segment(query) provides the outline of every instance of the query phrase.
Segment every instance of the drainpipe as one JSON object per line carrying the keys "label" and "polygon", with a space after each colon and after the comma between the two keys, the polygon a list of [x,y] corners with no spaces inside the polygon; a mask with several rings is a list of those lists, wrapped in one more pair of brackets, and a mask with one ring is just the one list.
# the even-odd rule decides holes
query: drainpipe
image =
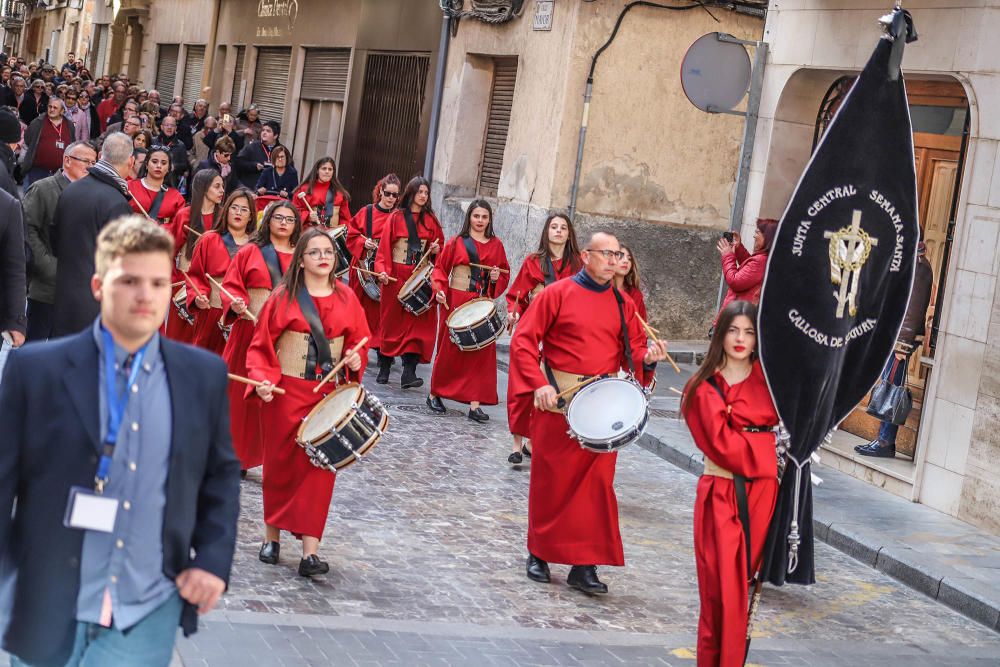
{"label": "drainpipe", "polygon": [[443,91],[450,40],[450,35],[452,18],[449,11],[445,10],[443,15],[434,85],[426,154],[423,172],[424,177],[433,183],[433,174],[436,144],[439,129],[440,113],[443,95]]}
{"label": "drainpipe", "polygon": [[[206,46],[206,51],[203,66],[200,97],[210,100],[212,92],[211,85],[211,79],[214,67],[214,58],[216,50],[218,38],[218,26],[222,0],[216,0],[213,4],[213,8],[208,40]],[[192,108],[195,100],[191,100]]]}

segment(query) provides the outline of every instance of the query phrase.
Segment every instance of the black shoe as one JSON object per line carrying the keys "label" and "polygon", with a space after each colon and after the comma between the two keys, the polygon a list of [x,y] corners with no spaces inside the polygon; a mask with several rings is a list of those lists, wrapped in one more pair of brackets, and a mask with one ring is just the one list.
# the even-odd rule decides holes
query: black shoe
{"label": "black shoe", "polygon": [[243,480],[247,478],[248,470],[244,469],[243,468],[240,472],[240,476],[241,480]]}
{"label": "black shoe", "polygon": [[865,456],[881,458],[894,458],[896,453],[895,449],[895,445],[877,443],[865,449],[857,451],[860,455]]}
{"label": "black shoe", "polygon": [[526,564],[526,573],[528,578],[534,581],[542,583],[549,583],[551,579],[548,564],[543,560],[529,553]]}
{"label": "black shoe", "polygon": [[329,567],[328,563],[321,561],[317,555],[313,554],[301,560],[298,569],[299,576],[309,576],[325,574],[329,572]]}
{"label": "black shoe", "polygon": [[880,441],[878,439],[862,444],[857,445],[854,447],[854,451],[860,453],[865,450],[871,449],[872,447],[876,447],[880,445]]}
{"label": "black shoe", "polygon": [[428,396],[426,400],[426,404],[428,408],[432,411],[436,413],[443,414],[446,412],[446,408],[443,403],[439,397],[434,397]]}
{"label": "black shoe", "polygon": [[571,567],[567,580],[567,584],[571,587],[590,595],[602,595],[608,593],[608,587],[598,579],[595,566],[590,565],[586,566],[575,566]]}
{"label": "black shoe", "polygon": [[376,384],[388,384],[390,371],[393,359],[390,357],[383,357],[379,356],[379,370],[376,379]]}
{"label": "black shoe", "polygon": [[468,414],[468,418],[479,423],[484,423],[489,420],[489,416],[480,408],[476,408],[475,410],[469,410]]}
{"label": "black shoe", "polygon": [[523,463],[523,458],[521,452],[512,452],[508,457],[507,461],[509,464],[516,465]]}
{"label": "black shoe", "polygon": [[276,541],[272,541],[270,542],[265,542],[262,546],[259,553],[259,560],[267,564],[274,565],[279,562],[280,547],[280,543]]}
{"label": "black shoe", "polygon": [[532,455],[531,450],[526,444],[522,444],[521,451],[522,455],[527,458],[531,458]]}
{"label": "black shoe", "polygon": [[423,385],[423,379],[416,376],[416,363],[411,364],[407,363],[404,363],[401,379],[401,389],[417,388]]}

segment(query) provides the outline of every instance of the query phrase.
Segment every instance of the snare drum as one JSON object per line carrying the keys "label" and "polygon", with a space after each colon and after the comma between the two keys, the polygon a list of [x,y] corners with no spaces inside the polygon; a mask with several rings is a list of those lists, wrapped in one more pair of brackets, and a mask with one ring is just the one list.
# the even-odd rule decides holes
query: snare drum
{"label": "snare drum", "polygon": [[632,380],[611,377],[597,380],[580,389],[573,397],[566,411],[570,436],[578,440],[583,448],[600,453],[614,452],[636,441],[642,435],[648,420],[648,403],[644,390]]}
{"label": "snare drum", "polygon": [[[360,260],[356,268],[355,275],[365,294],[368,298],[376,302],[380,302],[381,294],[381,286],[377,278],[374,274],[375,250],[369,251],[366,259]],[[357,269],[365,269],[372,273],[366,273]]]}
{"label": "snare drum", "polygon": [[349,271],[352,257],[347,245],[347,230],[346,226],[339,226],[327,230],[327,234],[333,239],[335,248],[337,255],[337,265],[334,273],[337,278],[345,274]]}
{"label": "snare drum", "polygon": [[177,311],[180,318],[190,325],[194,325],[195,319],[186,306],[187,298],[186,284],[183,284],[172,298],[173,305]]}
{"label": "snare drum", "polygon": [[480,350],[495,342],[504,330],[504,322],[493,300],[488,298],[476,298],[454,309],[446,320],[450,339],[458,348],[464,351],[475,351]]}
{"label": "snare drum", "polygon": [[318,403],[304,419],[297,432],[296,442],[305,449],[313,465],[334,472],[355,463],[375,445],[385,432],[389,421],[388,413],[377,398],[358,383],[348,383],[341,386]]}
{"label": "snare drum", "polygon": [[429,310],[434,301],[432,279],[433,264],[425,264],[416,269],[403,284],[398,294],[397,298],[406,310],[414,316],[418,316]]}

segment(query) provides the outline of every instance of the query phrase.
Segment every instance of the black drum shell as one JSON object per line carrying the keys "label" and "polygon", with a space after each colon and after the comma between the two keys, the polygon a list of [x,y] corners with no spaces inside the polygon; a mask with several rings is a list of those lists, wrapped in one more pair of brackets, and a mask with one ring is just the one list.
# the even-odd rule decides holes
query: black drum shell
{"label": "black drum shell", "polygon": [[[369,394],[365,392],[363,399],[357,410],[334,430],[324,436],[316,442],[308,443],[319,456],[310,452],[310,457],[315,465],[335,472],[356,462],[359,456],[363,455],[378,442],[379,429],[384,431],[388,423],[388,415],[384,408]],[[367,415],[367,421],[359,413]]]}
{"label": "black drum shell", "polygon": [[504,331],[504,320],[497,308],[490,315],[481,321],[467,327],[455,328],[449,327],[449,338],[461,351],[478,351],[494,343]]}

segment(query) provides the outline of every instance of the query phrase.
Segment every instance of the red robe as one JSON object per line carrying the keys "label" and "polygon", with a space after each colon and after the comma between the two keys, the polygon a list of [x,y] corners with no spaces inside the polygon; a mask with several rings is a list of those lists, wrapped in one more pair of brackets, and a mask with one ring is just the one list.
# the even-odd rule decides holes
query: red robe
{"label": "red robe", "polygon": [[[261,401],[244,400],[245,385],[231,382],[228,387],[231,429],[234,449],[241,462],[241,469],[246,470],[261,465],[263,461],[260,414]],[[272,289],[270,273],[257,244],[248,243],[239,250],[227,270],[223,285],[231,294],[249,304],[249,290],[253,288]],[[246,355],[256,326],[248,317],[237,316],[230,308],[232,301],[223,293],[221,297],[226,324],[231,324],[232,328],[222,355],[230,373],[247,377]],[[286,272],[292,257],[291,253],[278,252],[277,256],[282,274]]]}
{"label": "red robe", "polygon": [[366,238],[380,239],[386,223],[392,211],[385,211],[376,205],[372,205],[372,234],[368,237],[366,228],[367,220],[366,211],[367,207],[361,209],[349,223],[347,235],[347,244],[352,257],[352,269],[349,275],[349,281],[365,312],[366,317],[372,336],[369,346],[373,348],[379,348],[381,344],[380,339],[380,302],[372,300],[366,295],[354,269],[366,253],[364,246]]}
{"label": "red robe", "polygon": [[[128,188],[135,200],[131,200],[130,205],[136,213],[145,213],[150,214],[150,210],[159,191],[147,189],[140,179],[128,180]],[[155,219],[166,225],[180,210],[186,206],[183,196],[176,188],[167,188]],[[140,211],[135,199],[142,208]]]}
{"label": "red robe", "polygon": [[[533,446],[529,493],[527,546],[530,553],[546,561],[576,565],[624,565],[624,556],[618,521],[618,507],[613,485],[617,453],[597,453],[581,448],[579,442],[568,435],[568,422],[562,413],[532,410],[530,418],[530,435]],[[539,366],[541,355],[555,369],[583,375],[614,374],[626,366],[618,305],[610,289],[599,292],[580,285],[575,278],[555,282],[540,293],[517,327],[511,342],[510,384],[516,385],[516,393],[531,393],[549,383]],[[623,306],[638,381],[646,383],[651,375],[643,369],[642,360],[647,350],[647,341],[632,303],[625,299]]]}
{"label": "red robe", "polygon": [[188,309],[195,316],[194,331],[192,343],[222,356],[226,341],[219,324],[223,316],[223,307],[211,307],[203,309],[194,304],[199,291],[208,298],[214,286],[207,276],[211,276],[221,283],[230,266],[232,259],[221,235],[217,232],[210,230],[198,239],[192,254],[192,260],[189,272],[190,284],[196,286],[197,290],[190,287],[187,292]]}
{"label": "red robe", "polygon": [[[746,477],[753,568],[758,568],[775,504],[778,487],[775,434],[767,432],[759,433],[742,431],[745,426],[773,426],[779,422],[759,361],[754,363],[751,374],[745,381],[731,387],[718,372],[714,377],[726,400],[706,381],[696,388],[685,417],[695,442],[706,458],[728,471]],[[694,543],[701,605],[697,651],[698,665],[730,667],[743,665],[747,625],[748,589],[745,538],[738,514],[733,480],[706,474],[698,480],[694,516]]]}
{"label": "red robe", "polygon": [[[417,317],[405,311],[397,296],[406,279],[412,274],[414,266],[392,261],[392,247],[396,239],[407,239],[407,230],[402,210],[395,210],[385,223],[376,258],[375,272],[384,272],[398,280],[382,286],[380,317],[381,327],[380,351],[383,355],[395,357],[407,353],[416,353],[420,355],[420,363],[429,363],[432,357],[435,341],[437,318],[437,306],[433,305],[429,310]],[[418,214],[414,216],[419,238],[426,239],[426,248],[435,241],[444,246],[444,235],[438,219],[429,212],[424,215],[422,225]]]}
{"label": "red robe", "polygon": [[[292,195],[291,200],[299,211],[303,227],[303,231],[313,225],[309,220],[309,210],[298,195],[305,192],[308,203],[322,219],[325,209],[328,190],[332,186],[332,182],[324,184],[317,181],[311,194],[308,191],[308,183],[304,183],[297,188]],[[347,200],[341,192],[336,191],[333,202],[335,207],[340,206],[336,220],[327,221],[327,226],[334,227],[348,225],[352,219]]]}
{"label": "red robe", "polygon": [[636,287],[629,287],[622,285],[621,293],[631,298],[635,304],[639,316],[648,323],[648,316],[643,294],[640,288]]}
{"label": "red robe", "polygon": [[[528,295],[536,286],[546,284],[540,261],[536,255],[532,254],[526,257],[516,278],[511,284],[506,296],[507,307],[508,311],[524,315],[531,300]],[[529,437],[529,418],[533,405],[533,396],[532,392],[518,394],[512,391],[512,384],[508,383],[507,394],[508,429],[512,434]],[[565,258],[561,261],[552,262],[558,280],[572,276],[574,272],[570,261]]]}
{"label": "red robe", "polygon": [[[199,231],[211,229],[214,221],[214,214],[203,214],[200,226],[191,225],[191,206],[186,206],[177,212],[165,227],[172,235],[175,245],[175,267],[172,274],[172,283],[184,282],[189,296],[193,289],[189,282],[185,280],[178,267],[178,263],[184,251],[184,247],[188,234],[184,226],[190,226]],[[192,343],[194,336],[194,327],[182,319],[172,305],[169,310],[165,330],[167,337],[180,342]],[[195,311],[191,311],[193,316]]]}
{"label": "red robe", "polygon": [[[450,339],[446,319],[460,306],[481,296],[479,293],[453,289],[449,285],[449,276],[453,267],[471,262],[461,237],[454,237],[445,244],[437,259],[433,274],[435,294],[438,290],[445,291],[450,310],[439,309],[441,321],[438,326],[437,350],[431,377],[430,393],[435,396],[465,403],[476,401],[486,405],[498,404],[497,385],[497,356],[495,343],[476,351],[462,351]],[[479,258],[478,263],[510,270],[504,247],[499,238],[494,237],[483,243],[474,240]],[[509,281],[509,275],[501,272],[498,281],[494,283],[489,282],[488,270],[483,269],[486,292],[482,295],[496,300],[502,295]]]}
{"label": "red robe", "polygon": [[[330,471],[313,466],[305,451],[295,440],[302,419],[326,396],[335,390],[335,382],[328,382],[317,394],[312,391],[319,381],[282,375],[274,344],[285,330],[308,333],[310,329],[296,300],[288,301],[283,289],[277,289],[263,308],[246,357],[249,377],[259,381],[267,380],[286,390],[284,395],[275,394],[271,402],[262,404],[261,413],[264,469],[262,486],[265,523],[294,534],[321,538],[328,514],[336,476]],[[334,293],[326,297],[313,298],[328,338],[343,336],[345,352],[369,334],[362,309],[353,293],[345,285],[337,284]],[[367,358],[367,347],[358,351],[363,362],[360,371],[347,373],[348,380],[360,381]],[[248,386],[245,391],[250,400],[259,401],[253,388]]]}

